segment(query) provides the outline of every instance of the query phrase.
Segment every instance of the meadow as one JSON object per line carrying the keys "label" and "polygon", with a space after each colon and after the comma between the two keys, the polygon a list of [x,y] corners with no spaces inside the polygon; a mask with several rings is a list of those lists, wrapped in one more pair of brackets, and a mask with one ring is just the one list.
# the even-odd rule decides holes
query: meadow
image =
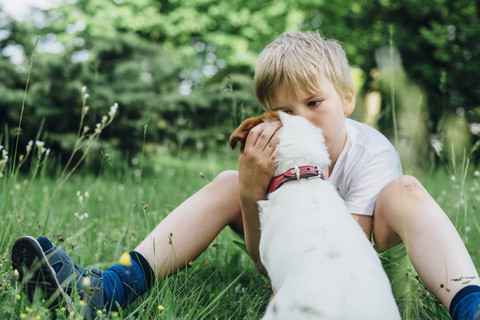
{"label": "meadow", "polygon": [[[64,1],[61,6],[37,12],[34,19],[24,21],[6,18],[0,5],[0,72],[3,76],[0,93],[0,319],[83,319],[80,313],[66,314],[64,306],[50,312],[41,298],[30,304],[10,265],[11,246],[22,235],[45,236],[66,250],[79,266],[106,269],[117,262],[122,254],[131,250],[173,209],[224,170],[237,168],[237,151],[230,151],[226,140],[233,126],[245,116],[260,112],[252,90],[253,64],[263,47],[285,30],[317,30],[341,42],[349,59],[358,96],[356,109],[365,114],[354,116],[380,128],[394,143],[402,158],[404,173],[415,175],[448,214],[466,245],[476,265],[480,268],[480,223],[480,166],[466,159],[478,157],[480,126],[479,94],[475,58],[480,49],[477,39],[479,26],[478,2],[464,0],[446,1],[345,1],[215,1],[193,0],[187,8],[182,1],[170,2],[160,8],[157,0],[125,1]],[[258,273],[247,253],[242,237],[227,227],[199,258],[188,267],[156,284],[151,290],[125,309],[111,314],[99,313],[98,319],[260,319],[272,293],[268,279]],[[409,294],[398,301],[404,319],[449,319],[448,313],[423,286],[410,268],[405,274],[409,285]],[[101,132],[112,123],[116,109],[112,107],[96,126],[93,118],[88,129],[84,127],[87,94],[83,83],[91,87],[90,114],[98,115],[106,102],[119,101],[122,112],[114,129],[100,139]],[[454,158],[445,150],[435,153],[432,136],[447,149],[455,149]],[[13,61],[18,49],[26,57],[20,65]],[[82,93],[83,98],[79,131],[77,106]],[[58,52],[45,50],[48,43],[64,48]],[[84,302],[74,297],[77,310],[84,308]],[[205,123],[215,123],[218,127],[205,129]],[[55,142],[60,152],[48,150]],[[379,108],[367,108],[369,99]],[[147,131],[147,117],[154,130]],[[71,160],[64,153],[73,149]],[[224,140],[216,150],[211,147]],[[407,68],[402,70],[402,58]]]}
{"label": "meadow", "polygon": [[[2,224],[0,235],[0,319],[49,319],[55,315],[57,319],[82,319],[81,314],[67,314],[63,307],[52,312],[47,309],[44,298],[30,303],[11,269],[10,250],[15,240],[22,235],[46,236],[69,253],[77,264],[85,267],[94,266],[104,270],[117,262],[122,253],[130,251],[167,215],[180,203],[211,180],[222,170],[237,169],[237,152],[229,149],[227,143],[216,152],[199,153],[191,150],[168,150],[164,147],[144,144],[142,153],[132,157],[90,153],[86,161],[77,168],[75,162],[82,158],[74,157],[66,170],[54,153],[49,151],[43,143],[33,141],[25,146],[18,146],[17,151],[19,155],[17,163],[12,163],[12,153],[3,152],[0,183],[0,220]],[[257,272],[246,251],[242,238],[227,227],[202,255],[187,268],[156,284],[150,291],[123,310],[108,314],[97,314],[100,319],[260,319],[271,296],[269,281]],[[447,159],[423,167],[430,169],[405,168],[404,172],[415,174],[449,215],[467,246],[476,264],[480,266],[480,257],[478,249],[480,230],[477,213],[480,202],[480,173],[465,160]],[[404,319],[450,319],[446,312],[415,278],[414,270],[405,275],[413,280],[409,297],[399,302]],[[109,124],[113,118],[101,122],[100,129]],[[79,311],[85,302],[75,299]],[[79,140],[88,141],[88,136],[83,137],[79,130]],[[96,135],[89,136],[94,140],[100,133],[99,129]]]}

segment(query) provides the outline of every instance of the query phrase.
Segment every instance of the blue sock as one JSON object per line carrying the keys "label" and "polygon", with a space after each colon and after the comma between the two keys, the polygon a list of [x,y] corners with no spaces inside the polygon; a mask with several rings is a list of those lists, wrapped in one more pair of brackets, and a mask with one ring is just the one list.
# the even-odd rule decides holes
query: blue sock
{"label": "blue sock", "polygon": [[150,266],[144,257],[133,250],[130,254],[131,265],[127,266],[116,264],[103,273],[104,289],[107,310],[117,310],[116,302],[122,307],[133,301],[139,296],[147,291],[151,286],[154,279],[154,274]]}
{"label": "blue sock", "polygon": [[[142,255],[135,251],[130,251],[131,266],[125,266],[117,264],[111,267],[103,273],[104,291],[107,310],[117,310],[116,301],[123,307],[134,300],[139,296],[147,291],[151,286],[155,278],[152,270],[146,259]],[[43,251],[47,253],[54,248],[53,244],[45,237],[40,236],[37,240],[41,246]],[[61,265],[58,264],[52,266],[57,273]],[[78,270],[82,272],[87,272],[79,266],[75,265]]]}
{"label": "blue sock", "polygon": [[452,300],[450,307],[450,314],[453,320],[476,320],[480,319],[475,317],[475,315],[480,316],[477,312],[480,304],[480,287],[475,285],[471,285],[462,289],[456,294]]}

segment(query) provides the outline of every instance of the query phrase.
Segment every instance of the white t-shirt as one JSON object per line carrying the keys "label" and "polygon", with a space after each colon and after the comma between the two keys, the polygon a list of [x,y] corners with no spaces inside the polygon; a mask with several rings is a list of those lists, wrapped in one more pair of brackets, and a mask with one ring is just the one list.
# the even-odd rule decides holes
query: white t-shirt
{"label": "white t-shirt", "polygon": [[397,153],[393,146],[388,139],[375,129],[364,124],[351,119],[346,119],[346,124],[347,138],[345,146],[338,158],[332,173],[330,174],[329,181],[333,183],[340,195],[345,201],[351,213],[363,215],[373,215],[375,202],[380,191],[387,183],[400,176],[402,172],[400,161]]}

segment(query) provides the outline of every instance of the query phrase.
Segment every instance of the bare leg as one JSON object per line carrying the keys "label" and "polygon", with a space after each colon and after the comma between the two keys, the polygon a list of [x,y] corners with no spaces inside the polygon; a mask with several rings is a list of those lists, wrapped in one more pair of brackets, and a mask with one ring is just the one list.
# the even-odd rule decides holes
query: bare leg
{"label": "bare leg", "polygon": [[469,284],[480,285],[478,274],[469,254],[458,233],[448,217],[418,181],[414,177],[404,176],[386,185],[377,199],[374,216],[374,233],[377,246],[379,251],[384,251],[403,241],[405,245],[410,258],[417,272],[429,291],[433,293],[448,310],[452,299],[459,290],[466,286],[462,281],[452,281],[457,278],[475,277]]}
{"label": "bare leg", "polygon": [[230,225],[237,231],[243,231],[242,217],[240,208],[238,182],[238,173],[234,171],[227,171],[220,174],[211,182],[185,201],[156,226],[154,230],[139,244],[135,250],[144,256],[160,279],[183,268],[187,262],[195,259],[202,253],[225,226]]}

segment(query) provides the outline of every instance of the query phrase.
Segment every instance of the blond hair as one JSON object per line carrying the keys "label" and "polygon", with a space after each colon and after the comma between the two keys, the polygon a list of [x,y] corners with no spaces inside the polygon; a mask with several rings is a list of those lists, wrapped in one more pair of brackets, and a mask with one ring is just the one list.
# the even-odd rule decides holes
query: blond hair
{"label": "blond hair", "polygon": [[324,76],[331,82],[342,100],[353,90],[353,85],[348,62],[344,51],[339,43],[333,40],[324,39],[318,32],[300,32],[292,33],[286,32],[269,44],[265,48],[259,56],[255,70],[254,87],[257,98],[266,110],[272,110],[276,93],[283,88],[287,89],[293,95],[300,91],[309,94],[315,94],[318,90],[319,77]]}

